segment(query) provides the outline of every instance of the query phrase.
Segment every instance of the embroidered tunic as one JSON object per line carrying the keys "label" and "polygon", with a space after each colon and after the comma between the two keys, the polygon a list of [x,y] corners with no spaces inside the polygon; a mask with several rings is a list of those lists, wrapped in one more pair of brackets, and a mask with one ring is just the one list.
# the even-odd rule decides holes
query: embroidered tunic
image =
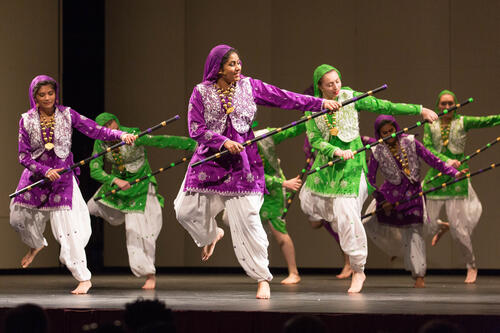
{"label": "embroidered tunic", "polygon": [[[199,143],[191,163],[201,160],[223,149],[223,144],[227,139],[242,143],[255,137],[250,127],[255,117],[258,105],[278,107],[284,109],[290,109],[320,111],[322,106],[323,99],[293,93],[249,77],[245,77],[237,82],[233,99],[234,111],[228,115],[225,112],[213,84],[198,84],[194,89],[190,99],[188,110],[188,125],[190,136]],[[222,157],[195,167],[188,166],[184,190],[202,193],[213,193],[230,196],[253,194],[263,194],[265,190],[265,180],[262,160],[259,156],[257,145],[253,144],[245,147],[244,151],[239,154],[232,155],[228,154]]]}
{"label": "embroidered tunic", "polygon": [[[180,149],[190,151],[194,151],[196,146],[196,142],[190,138],[165,135],[144,135],[136,140],[133,146],[120,146],[119,151],[122,163],[120,171],[120,166],[115,159],[111,151],[91,162],[90,167],[91,177],[104,184],[99,189],[95,197],[99,197],[117,187],[113,182],[117,178],[130,182],[152,173],[144,146],[152,146],[162,148],[167,148]],[[144,212],[150,182],[157,188],[157,182],[154,176],[150,176],[149,179],[132,185],[128,190],[120,191],[99,201],[108,206],[124,212]],[[94,149],[93,154],[99,153],[107,149],[112,144],[97,140],[94,142]],[[139,128],[131,128],[120,126],[123,131],[134,134],[140,133]],[[110,174],[104,171],[103,167],[104,163],[104,159],[112,165]],[[157,194],[158,200],[163,208],[164,200],[161,195]]]}
{"label": "embroidered tunic", "polygon": [[[359,134],[358,111],[363,110],[378,113],[396,115],[394,114],[415,115],[420,114],[422,109],[421,105],[398,103],[382,100],[370,96],[341,108],[336,115],[336,121],[339,132],[337,136],[332,136],[323,116],[307,122],[307,135],[312,147],[316,149],[318,153],[313,165],[313,169],[326,163],[335,158],[334,153],[337,149],[355,151],[362,148],[363,144]],[[365,178],[368,172],[365,151],[355,155],[353,159],[336,163],[333,167],[324,168],[320,171],[308,176],[305,186],[311,192],[324,197],[358,197],[361,174],[364,170]],[[339,93],[338,100],[341,102],[362,94],[344,86]],[[328,121],[332,121],[331,115],[327,115]],[[373,190],[369,184],[369,193]]]}
{"label": "embroidered tunic", "polygon": [[[265,177],[265,182],[266,188],[269,194],[264,194],[264,202],[260,211],[261,220],[270,220],[274,228],[282,233],[287,233],[285,222],[281,218],[285,206],[285,202],[287,195],[286,189],[283,187],[283,183],[286,179],[280,166],[280,161],[276,155],[275,146],[286,139],[298,136],[306,131],[305,123],[296,126],[280,132],[270,137],[258,142],[259,154],[263,161]],[[254,135],[259,136],[275,129],[269,127],[268,129],[257,131]]]}
{"label": "embroidered tunic", "polygon": [[[445,162],[451,159],[462,160],[465,156],[464,152],[465,148],[467,132],[471,129],[478,128],[492,127],[500,125],[500,115],[478,117],[472,116],[458,116],[450,122],[449,143],[445,148],[441,138],[440,119],[431,124],[425,124],[423,142],[426,147],[435,155]],[[451,185],[430,193],[425,198],[437,200],[463,198],[468,196],[468,186],[469,178]],[[440,185],[453,179],[444,175],[427,184],[424,185],[424,191]],[[439,173],[437,169],[430,169],[425,176],[424,183]],[[469,167],[465,161],[458,169],[462,170]]]}
{"label": "embroidered tunic", "polygon": [[[377,202],[377,209],[381,209],[381,203],[386,200],[393,204],[397,202],[403,201],[421,192],[420,173],[420,163],[418,159],[420,157],[429,165],[452,177],[456,174],[457,170],[448,166],[435,156],[418,141],[414,139],[413,135],[399,137],[400,146],[406,151],[408,160],[409,176],[404,172],[400,162],[393,155],[385,143],[377,145],[371,149],[373,153],[370,158],[368,170],[368,179],[371,185],[376,188],[376,181],[377,169],[381,172],[384,177],[384,182],[373,194]],[[423,223],[424,210],[422,197],[418,197],[408,202],[394,207],[388,217],[383,210],[377,213],[377,218],[380,223],[389,224],[393,226],[406,226],[412,224],[419,224]]]}
{"label": "embroidered tunic", "polygon": [[[25,167],[18,185],[17,190],[25,187],[43,178],[50,169],[66,168],[74,164],[71,146],[72,129],[74,128],[83,134],[94,139],[107,140],[119,140],[123,132],[102,127],[69,107],[57,106],[55,112],[55,120],[53,140],[55,147],[51,150],[46,150],[43,141],[38,110],[34,108],[23,114],[19,124],[19,162]],[[53,182],[49,182],[17,196],[14,200],[14,204],[36,209],[47,210],[72,209],[73,177],[79,174],[79,169],[73,171],[63,174],[60,179]],[[47,129],[47,138],[51,129]]]}

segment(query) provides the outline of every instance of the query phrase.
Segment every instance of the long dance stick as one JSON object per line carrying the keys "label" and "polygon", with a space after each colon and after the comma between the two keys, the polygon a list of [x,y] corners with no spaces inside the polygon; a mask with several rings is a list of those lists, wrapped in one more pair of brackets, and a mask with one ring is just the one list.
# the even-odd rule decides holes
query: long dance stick
{"label": "long dance stick", "polygon": [[[493,145],[499,142],[500,142],[500,137],[497,137],[496,139],[488,143],[484,146],[478,149],[477,149],[471,154],[465,157],[458,162],[463,163],[474,157],[483,151],[489,148]],[[442,176],[442,172],[439,172],[439,173],[428,180],[423,184],[427,184]]]}
{"label": "long dance stick", "polygon": [[[304,179],[307,172],[308,171],[309,171],[313,164],[314,157],[313,153],[315,152],[315,148],[311,148],[311,157],[306,158],[306,162],[305,165],[303,169],[302,168],[299,175],[300,177],[300,181]],[[283,210],[283,215],[282,213],[281,219],[285,218],[294,198],[298,191],[295,191],[291,192],[290,197],[287,199],[286,206]]]}
{"label": "long dance stick", "polygon": [[[109,147],[105,150],[99,153],[90,156],[74,164],[69,167],[57,172],[61,175],[86,164],[92,160],[101,156],[113,150],[126,144],[126,143],[122,141]],[[51,181],[47,178],[44,178],[15,192],[10,194],[9,198],[15,197],[27,191],[29,191],[36,187],[40,186]],[[180,118],[181,116],[177,115],[156,125],[136,135],[136,139],[152,132]]]}
{"label": "long dance stick", "polygon": [[[153,172],[149,173],[146,175],[129,182],[129,185],[133,186],[133,185],[143,181],[149,178],[167,170],[176,166],[183,163],[192,157],[192,155],[190,156],[186,156],[181,159],[171,163],[164,167],[160,168]],[[98,201],[116,193],[122,190],[120,189],[122,188],[116,188],[100,196],[95,198],[95,201]]]}
{"label": "long dance stick", "polygon": [[[330,110],[322,110],[324,111],[317,112],[312,115],[305,117],[279,128],[247,141],[241,144],[244,147],[261,140],[269,137],[277,133],[305,122],[325,114],[331,112]],[[384,85],[372,90],[365,93],[357,97],[354,97],[341,103],[340,102],[341,106],[344,106],[376,93],[387,88],[386,83]],[[222,157],[230,151],[224,150],[209,157],[194,163],[190,166],[194,167],[212,160]]]}
{"label": "long dance stick", "polygon": [[[427,119],[423,121],[419,121],[414,125],[408,128],[405,128],[392,134],[391,135],[380,139],[372,144],[368,144],[352,153],[355,155],[358,154],[375,146],[386,141],[399,135],[415,128],[419,127],[428,122]],[[308,172],[308,176],[325,168],[330,167],[339,162],[344,160],[342,157],[339,157],[321,166],[317,167],[312,170]],[[473,102],[473,98],[470,98],[461,104],[457,104],[449,109],[446,109],[437,116],[440,117],[465,105],[469,103]]]}
{"label": "long dance stick", "polygon": [[[463,176],[457,178],[441,184],[441,185],[430,189],[425,191],[422,191],[400,202],[399,201],[393,204],[395,208],[400,205],[432,192],[434,192],[440,189],[461,181],[467,179],[485,172],[500,166],[500,162],[495,164],[491,164],[487,168],[478,170],[472,173],[468,173]],[[381,208],[362,216],[361,219],[375,215],[377,212],[382,210]]]}

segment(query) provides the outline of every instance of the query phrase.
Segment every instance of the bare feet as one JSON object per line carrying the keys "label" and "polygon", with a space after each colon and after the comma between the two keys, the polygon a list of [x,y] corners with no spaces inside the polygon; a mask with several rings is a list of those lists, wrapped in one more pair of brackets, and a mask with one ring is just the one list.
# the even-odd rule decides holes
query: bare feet
{"label": "bare feet", "polygon": [[436,245],[439,240],[449,229],[449,222],[444,222],[438,219],[437,222],[439,226],[439,229],[432,239],[431,245],[434,246]]}
{"label": "bare feet", "polygon": [[43,248],[43,246],[37,249],[31,248],[30,249],[26,255],[22,258],[21,263],[22,268],[26,268],[31,264],[35,257]]}
{"label": "bare feet", "polygon": [[156,279],[154,274],[149,274],[151,275],[148,275],[144,285],[143,284],[142,289],[149,290],[155,289]]}
{"label": "bare feet", "polygon": [[417,277],[416,280],[414,287],[415,288],[425,288],[425,286],[424,277]]}
{"label": "bare feet", "polygon": [[474,268],[468,268],[467,270],[467,274],[466,278],[464,282],[467,284],[471,284],[475,283],[477,276],[478,270]]}
{"label": "bare feet", "polygon": [[88,290],[90,289],[92,285],[90,280],[86,280],[88,281],[84,281],[80,282],[78,286],[72,291],[70,292],[73,294],[87,294]]}
{"label": "bare feet", "polygon": [[362,290],[363,284],[366,278],[365,274],[362,272],[353,272],[352,280],[351,281],[351,285],[348,291],[348,293],[358,293]]}
{"label": "bare feet", "polygon": [[258,282],[258,288],[256,296],[257,299],[270,299],[270,287],[269,282],[264,280],[265,281],[262,281]]}
{"label": "bare feet", "polygon": [[336,278],[341,279],[346,279],[350,277],[353,273],[353,271],[350,265],[351,264],[345,264],[340,274],[336,275]]}
{"label": "bare feet", "polygon": [[223,229],[219,228],[217,228],[217,236],[215,240],[211,244],[204,246],[201,253],[201,257],[202,261],[207,261],[212,255],[214,251],[216,243],[224,236],[224,232]]}
{"label": "bare feet", "polygon": [[299,275],[295,273],[290,273],[288,277],[281,281],[281,284],[287,285],[292,284],[296,284],[300,282],[301,280],[300,276]]}

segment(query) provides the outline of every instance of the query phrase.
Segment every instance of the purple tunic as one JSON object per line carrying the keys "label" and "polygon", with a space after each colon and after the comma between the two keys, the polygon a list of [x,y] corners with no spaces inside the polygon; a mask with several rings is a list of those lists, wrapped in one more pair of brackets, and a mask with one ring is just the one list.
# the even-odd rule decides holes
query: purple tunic
{"label": "purple tunic", "polygon": [[[200,83],[194,89],[190,99],[188,111],[188,124],[190,136],[198,142],[198,147],[191,161],[193,163],[205,158],[221,150],[225,141],[230,140],[242,143],[255,137],[251,129],[251,124],[255,117],[257,105],[271,106],[286,109],[321,111],[322,99],[290,92],[249,77],[246,77],[237,82],[233,100],[235,110],[226,116],[213,83]],[[265,182],[263,165],[258,153],[257,144],[246,146],[244,151],[236,155],[227,155],[195,167],[189,166],[186,176],[185,191],[205,193],[215,193],[228,196],[265,193]]]}
{"label": "purple tunic", "polygon": [[[26,168],[22,174],[17,189],[21,189],[45,177],[46,173],[51,169],[66,168],[74,164],[71,147],[72,127],[85,135],[94,139],[107,140],[119,140],[124,132],[110,129],[100,126],[93,121],[79,114],[70,108],[58,104],[58,84],[52,77],[41,75],[34,78],[30,85],[29,94],[31,109],[22,115],[19,125],[19,162]],[[34,209],[49,210],[72,209],[73,182],[74,172],[67,172],[58,180],[50,182],[19,195],[12,200],[14,204]],[[45,150],[40,122],[39,113],[36,106],[33,90],[38,83],[43,81],[50,81],[54,83],[56,88],[56,101],[54,117],[55,121],[53,139],[54,148],[50,150]],[[50,129],[46,129],[46,137],[49,137]],[[75,169],[78,175],[79,170]]]}
{"label": "purple tunic", "polygon": [[[423,223],[424,210],[423,209],[423,198],[419,197],[393,208],[389,217],[383,212],[381,203],[386,200],[392,203],[400,202],[422,191],[420,173],[420,163],[418,159],[420,157],[431,167],[437,169],[447,175],[454,177],[458,171],[452,167],[448,166],[442,161],[431,153],[425,146],[415,139],[413,135],[403,135],[398,137],[400,145],[404,148],[407,154],[410,176],[404,172],[400,162],[394,157],[385,143],[380,144],[372,148],[372,154],[368,166],[368,179],[371,185],[377,188],[373,195],[377,201],[377,209],[382,209],[377,214],[378,222],[400,227],[412,224],[419,224]],[[376,176],[379,166],[382,173],[385,179],[383,184],[378,189],[376,186]],[[377,124],[381,122],[379,118],[385,119],[395,119],[391,116],[380,116],[377,120]],[[396,131],[400,128],[394,120]]]}

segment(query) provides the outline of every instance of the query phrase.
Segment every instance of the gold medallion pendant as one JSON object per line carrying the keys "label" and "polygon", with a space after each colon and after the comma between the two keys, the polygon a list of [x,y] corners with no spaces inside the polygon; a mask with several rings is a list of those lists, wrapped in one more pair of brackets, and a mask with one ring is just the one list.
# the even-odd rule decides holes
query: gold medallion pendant
{"label": "gold medallion pendant", "polygon": [[335,127],[330,129],[330,134],[333,136],[337,136],[339,132],[338,128]]}
{"label": "gold medallion pendant", "polygon": [[51,150],[55,147],[53,143],[51,142],[49,142],[44,145],[45,149],[50,151]]}
{"label": "gold medallion pendant", "polygon": [[448,145],[449,141],[447,138],[443,143],[443,146],[447,147],[446,146]]}
{"label": "gold medallion pendant", "polygon": [[407,166],[405,169],[404,167],[404,171],[409,177],[411,173],[411,172],[409,168]]}
{"label": "gold medallion pendant", "polygon": [[122,172],[125,170],[125,166],[123,165],[119,165],[118,168],[119,171]]}
{"label": "gold medallion pendant", "polygon": [[226,109],[226,114],[229,114],[233,112],[234,111],[234,107],[230,107]]}

